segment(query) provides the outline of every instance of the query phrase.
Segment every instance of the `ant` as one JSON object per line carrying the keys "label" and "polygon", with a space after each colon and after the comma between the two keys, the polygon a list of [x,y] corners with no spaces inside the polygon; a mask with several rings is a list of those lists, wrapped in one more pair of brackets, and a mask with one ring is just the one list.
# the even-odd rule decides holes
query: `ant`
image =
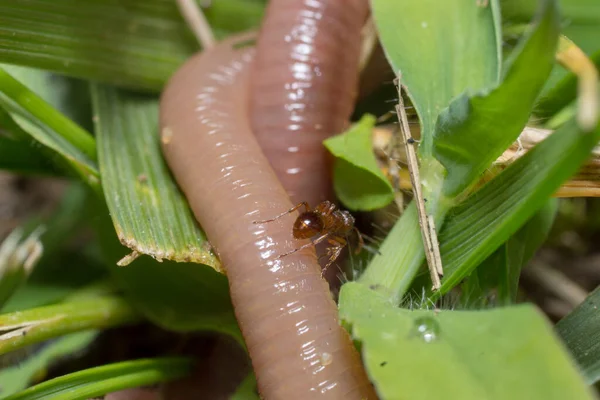
{"label": "ant", "polygon": [[359,240],[358,246],[355,252],[357,254],[362,250],[364,243],[362,235],[354,225],[355,219],[349,212],[338,209],[335,204],[329,201],[322,201],[312,211],[307,202],[301,202],[287,211],[271,219],[263,221],[255,221],[254,224],[260,224],[274,221],[299,209],[304,206],[305,210],[298,216],[293,227],[293,236],[297,239],[311,239],[316,236],[319,236],[310,242],[298,248],[278,256],[280,258],[289,255],[313,245],[317,245],[325,240],[332,246],[327,249],[327,256],[329,256],[329,260],[323,271],[327,269],[339,256],[344,247],[348,244],[347,240],[352,232],[356,232]]}

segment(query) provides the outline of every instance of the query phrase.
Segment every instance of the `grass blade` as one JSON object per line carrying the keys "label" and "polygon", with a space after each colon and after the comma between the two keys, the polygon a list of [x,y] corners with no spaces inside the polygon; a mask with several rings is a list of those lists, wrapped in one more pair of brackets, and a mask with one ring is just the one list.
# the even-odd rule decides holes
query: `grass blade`
{"label": "grass blade", "polygon": [[158,120],[158,99],[126,92],[107,86],[94,85],[92,89],[96,128],[99,150],[99,158],[105,196],[120,242],[137,253],[150,255],[158,260],[166,259],[181,262],[192,262],[204,264],[220,270],[219,261],[211,251],[205,236],[198,226],[183,196],[174,182],[164,161],[159,147]]}
{"label": "grass blade", "polygon": [[590,133],[582,133],[572,120],[543,141],[472,195],[449,213],[440,236],[441,252],[446,273],[442,282],[441,293],[445,293],[467,276],[486,258],[490,255],[528,220],[567,179],[574,174],[587,159],[600,138],[600,127]]}
{"label": "grass blade", "polygon": [[464,94],[452,102],[449,107],[440,114],[434,135],[433,154],[444,165],[448,174],[444,183],[444,194],[451,198],[456,196],[475,181],[518,137],[528,120],[537,97],[552,68],[559,32],[559,18],[557,5],[554,0],[544,0],[537,23],[531,33],[523,42],[519,50],[515,51],[516,56],[511,61],[501,84],[491,91],[485,90],[475,95]]}
{"label": "grass blade", "polygon": [[[494,299],[493,304],[502,305],[514,304],[517,299],[519,278],[522,270],[546,239],[554,221],[558,205],[557,199],[550,199],[532,218],[507,241],[482,263],[467,279],[465,283],[461,286],[462,290],[461,301],[471,309],[479,304],[485,304],[487,299],[492,295]],[[475,284],[471,285],[472,280]]]}
{"label": "grass blade", "polygon": [[119,390],[160,383],[170,381],[185,376],[190,372],[192,365],[191,360],[184,358],[157,358],[153,359],[143,359],[110,364],[73,373],[44,382],[8,397],[3,400],[32,400],[41,399],[66,400],[81,400],[99,396]]}
{"label": "grass blade", "polygon": [[0,107],[7,111],[11,118],[19,127],[21,132],[25,132],[41,144],[59,154],[83,180],[95,188],[99,188],[99,174],[94,160],[96,156],[95,140],[91,135],[54,108],[27,87],[0,68]]}
{"label": "grass blade", "polygon": [[[75,333],[63,336],[54,340],[41,344],[39,349],[33,349],[31,355],[28,348],[24,348],[25,358],[19,361],[6,368],[0,370],[0,381],[2,385],[0,389],[0,395],[4,396],[8,396],[25,389],[32,384],[35,379],[45,375],[46,371],[50,368],[55,361],[67,358],[74,354],[79,354],[91,344],[98,335],[99,331],[92,330]],[[4,356],[11,358],[11,353]]]}
{"label": "grass blade", "polygon": [[75,302],[69,302],[22,311],[18,311],[0,315],[0,354],[2,354],[22,348],[28,345],[70,333],[92,329],[113,327],[138,321],[140,318],[130,305],[120,298],[110,297],[100,297],[92,299]]}
{"label": "grass blade", "polygon": [[425,257],[415,203],[411,202],[389,233],[379,249],[379,253],[373,258],[364,272],[357,281],[389,298],[393,304],[399,304],[409,287],[423,262]]}
{"label": "grass blade", "polygon": [[[93,0],[36,0],[26,1],[0,0],[0,59],[7,63],[25,65],[76,77],[134,88],[159,91],[169,76],[199,47],[181,17],[173,0],[123,0],[115,1]],[[242,0],[221,0],[212,3],[206,14],[214,28],[221,33],[245,30],[258,24],[262,17],[263,5],[257,2]]]}
{"label": "grass blade", "polygon": [[578,363],[587,383],[590,385],[600,381],[600,286],[587,297],[585,301],[555,325],[558,332]]}

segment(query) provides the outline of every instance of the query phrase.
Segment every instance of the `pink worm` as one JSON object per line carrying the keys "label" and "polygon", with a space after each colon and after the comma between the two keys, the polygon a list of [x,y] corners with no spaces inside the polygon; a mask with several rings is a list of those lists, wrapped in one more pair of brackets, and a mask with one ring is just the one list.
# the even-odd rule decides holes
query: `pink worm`
{"label": "pink worm", "polygon": [[340,133],[347,128],[357,94],[359,61],[361,46],[361,29],[368,15],[369,5],[368,0],[270,0],[257,43],[257,53],[252,72],[250,99],[250,111],[251,125],[260,145],[293,202],[307,201],[313,206],[324,200],[333,200],[330,157],[322,143],[328,137]]}
{"label": "pink worm", "polygon": [[164,154],[173,174],[187,197],[193,211],[226,269],[234,308],[256,373],[260,392],[265,399],[377,399],[363,368],[360,358],[347,333],[338,322],[337,308],[324,281],[313,248],[281,258],[276,256],[301,244],[292,237],[292,225],[297,213],[268,224],[254,224],[254,221],[268,219],[292,207],[289,197],[262,152],[250,128],[248,117],[248,72],[254,50],[235,46],[245,39],[238,37],[221,43],[214,48],[192,58],[173,76],[162,95],[160,119]]}

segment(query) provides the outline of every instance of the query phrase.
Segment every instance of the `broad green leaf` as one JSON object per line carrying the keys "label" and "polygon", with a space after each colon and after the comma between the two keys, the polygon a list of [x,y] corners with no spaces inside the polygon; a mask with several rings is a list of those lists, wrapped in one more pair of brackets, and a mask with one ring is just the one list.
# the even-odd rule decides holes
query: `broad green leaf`
{"label": "broad green leaf", "polygon": [[[71,76],[128,87],[159,91],[171,74],[194,52],[198,50],[198,45],[179,14],[175,0],[121,0],[117,1],[95,0],[44,0],[28,1],[0,0],[0,60],[7,63],[24,65],[52,71]],[[248,0],[221,0],[212,2],[206,13],[209,20],[221,37],[230,32],[245,30],[258,25],[262,17],[263,5]]]}
{"label": "broad green leaf", "polygon": [[226,276],[205,265],[190,263],[178,263],[171,261],[159,262],[147,256],[140,257],[131,264],[124,267],[117,266],[116,262],[127,254],[127,249],[120,244],[104,204],[93,204],[93,213],[96,217],[92,222],[98,235],[104,259],[109,270],[132,304],[149,319],[156,324],[170,330],[181,331],[216,331],[225,333],[230,335],[241,343],[243,342],[235,317],[229,294],[229,288]]}
{"label": "broad green leaf", "polygon": [[412,311],[394,307],[385,299],[358,282],[343,285],[340,296],[340,317],[349,326],[352,338],[360,343],[365,367],[381,399],[388,400],[404,398],[413,400],[446,399],[477,400],[594,399],[548,322],[534,307],[526,305],[482,311]]}
{"label": "broad green leaf", "polygon": [[481,188],[449,213],[439,238],[441,254],[445,272],[440,292],[445,293],[467,276],[539,210],[564,181],[574,174],[583,163],[588,159],[591,152],[600,139],[600,127],[589,133],[580,132],[575,121],[571,120]]}
{"label": "broad green leaf", "polygon": [[131,306],[120,298],[112,297],[99,297],[75,302],[69,302],[22,311],[18,311],[0,315],[0,355],[29,345],[70,333],[93,329],[102,329],[136,322],[140,320],[140,316],[133,310]]}
{"label": "broad green leaf", "polygon": [[40,348],[33,351],[33,354],[28,354],[25,359],[19,360],[18,364],[4,369],[0,369],[0,396],[4,397],[25,389],[37,378],[44,374],[53,363],[59,360],[81,352],[89,346],[98,335],[100,331],[90,330],[66,335],[44,344]]}
{"label": "broad green leaf", "polygon": [[600,380],[600,286],[587,297],[585,301],[569,314],[556,324],[556,329],[573,356],[576,360],[587,383],[591,385]]}
{"label": "broad green leaf", "polygon": [[[494,303],[501,305],[509,305],[516,302],[520,275],[522,269],[534,255],[538,248],[544,243],[553,224],[559,202],[555,199],[550,199],[529,221],[503,244],[491,255],[470,275],[462,286],[463,296],[466,304],[472,306],[479,304],[493,293]],[[469,289],[473,280],[478,287],[474,291]]]}
{"label": "broad green leaf", "polygon": [[368,211],[381,208],[392,202],[394,198],[394,192],[391,185],[379,168],[371,144],[372,131],[375,125],[375,118],[370,115],[364,115],[361,120],[344,133],[325,140],[324,145],[336,158],[334,165],[334,188],[337,196],[346,207],[352,210],[361,210]]}
{"label": "broad green leaf", "polygon": [[156,384],[170,381],[187,375],[191,371],[192,365],[191,360],[184,358],[156,358],[121,362],[88,369],[66,375],[44,382],[8,397],[3,400],[41,400],[45,399],[62,400],[83,400],[124,389]]}
{"label": "broad green leaf", "polygon": [[54,108],[26,86],[0,68],[0,108],[4,109],[18,126],[35,140],[62,157],[67,164],[91,186],[97,189],[99,185],[99,176],[95,162],[95,140],[91,135]]}
{"label": "broad green leaf", "polygon": [[528,121],[535,101],[552,68],[559,31],[559,18],[557,5],[554,0],[544,0],[536,26],[514,53],[515,57],[509,61],[502,83],[491,91],[485,90],[473,95],[463,94],[451,103],[448,109],[444,110],[438,119],[434,136],[433,155],[444,165],[448,174],[444,183],[444,194],[449,197],[454,197],[474,182],[509,145],[514,142]]}
{"label": "broad green leaf", "polygon": [[418,113],[421,121],[422,142],[420,148],[423,155],[431,154],[432,136],[438,115],[449,105],[453,98],[466,91],[475,91],[492,86],[498,82],[501,62],[501,34],[499,24],[499,8],[496,0],[491,0],[489,6],[480,6],[477,1],[469,0],[446,1],[430,0],[371,0],[373,16],[383,47],[393,69],[401,74],[401,83],[406,86],[408,94]]}
{"label": "broad green leaf", "polygon": [[160,261],[164,259],[200,263],[220,270],[220,263],[210,248],[204,234],[197,225],[184,197],[176,185],[163,159],[159,144],[158,121],[158,98],[124,92],[111,87],[94,85],[92,89],[100,169],[102,176],[104,193],[119,240],[135,252],[149,255]]}

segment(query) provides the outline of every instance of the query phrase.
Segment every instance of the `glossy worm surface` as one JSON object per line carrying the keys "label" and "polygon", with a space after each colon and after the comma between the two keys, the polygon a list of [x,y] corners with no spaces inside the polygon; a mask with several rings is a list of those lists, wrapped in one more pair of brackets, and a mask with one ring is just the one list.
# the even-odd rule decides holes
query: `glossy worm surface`
{"label": "glossy worm surface", "polygon": [[232,300],[257,376],[259,389],[264,399],[371,399],[376,398],[347,332],[339,325],[336,306],[323,279],[313,248],[282,258],[276,256],[302,244],[293,239],[291,228],[297,213],[268,224],[253,224],[254,221],[267,219],[292,207],[290,200],[262,152],[249,126],[248,113],[248,71],[253,55],[252,49],[233,46],[244,39],[239,38],[226,41],[188,61],[168,83],[161,100],[161,139],[166,160],[224,266],[229,277]]}
{"label": "glossy worm surface", "polygon": [[331,176],[331,158],[321,142],[328,137],[340,133],[347,127],[357,93],[359,60],[361,47],[361,29],[368,16],[368,0],[270,0],[257,43],[256,61],[253,67],[250,96],[251,124],[258,141],[283,185],[290,195],[294,203],[306,201],[313,206],[324,200],[333,200]]}

